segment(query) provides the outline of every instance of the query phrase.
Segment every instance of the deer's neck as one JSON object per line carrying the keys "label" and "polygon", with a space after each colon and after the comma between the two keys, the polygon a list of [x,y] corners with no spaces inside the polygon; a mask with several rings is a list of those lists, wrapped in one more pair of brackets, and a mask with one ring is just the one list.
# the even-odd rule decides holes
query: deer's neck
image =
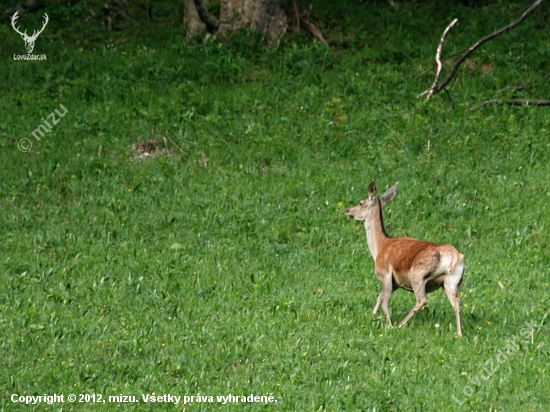
{"label": "deer's neck", "polygon": [[389,237],[385,229],[383,219],[382,210],[382,206],[380,200],[378,200],[378,204],[373,211],[371,216],[365,220],[365,225],[367,240],[368,247],[371,254],[376,261],[377,255],[383,244]]}

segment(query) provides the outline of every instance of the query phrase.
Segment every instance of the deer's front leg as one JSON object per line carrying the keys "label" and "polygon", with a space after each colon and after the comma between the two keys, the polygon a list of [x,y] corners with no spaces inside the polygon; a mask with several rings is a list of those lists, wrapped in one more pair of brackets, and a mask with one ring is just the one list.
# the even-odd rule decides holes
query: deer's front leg
{"label": "deer's front leg", "polygon": [[390,327],[392,327],[392,324],[390,316],[389,306],[391,295],[393,291],[393,284],[392,277],[391,273],[377,273],[378,277],[382,283],[382,292],[379,296],[375,307],[373,311],[373,315],[377,312],[379,307],[381,306],[386,316],[387,322]]}

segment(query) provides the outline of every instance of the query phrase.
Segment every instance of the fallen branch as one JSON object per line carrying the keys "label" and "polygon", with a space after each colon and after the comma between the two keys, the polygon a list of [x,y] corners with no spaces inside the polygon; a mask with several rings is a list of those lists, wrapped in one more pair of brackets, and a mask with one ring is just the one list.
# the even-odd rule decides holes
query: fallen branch
{"label": "fallen branch", "polygon": [[312,4],[310,4],[309,9],[305,10],[300,17],[300,23],[303,28],[314,38],[318,40],[327,46],[328,46],[328,43],[323,36],[321,32],[314,24],[309,21],[309,18],[313,10]]}
{"label": "fallen branch", "polygon": [[328,46],[328,43],[324,38],[320,30],[312,23],[307,19],[302,17],[300,20],[301,26],[314,38],[318,40],[324,44]]}
{"label": "fallen branch", "polygon": [[524,105],[545,106],[550,106],[550,100],[542,100],[520,99],[511,99],[507,100],[495,99],[491,99],[485,101],[481,103],[481,107],[491,104],[499,104],[520,105]]}
{"label": "fallen branch", "polygon": [[435,58],[437,67],[436,72],[435,78],[431,88],[419,96],[419,97],[425,93],[427,93],[426,101],[430,99],[434,92],[438,84],[441,73],[443,67],[440,59],[442,50],[446,37],[449,32],[457,23],[458,19],[455,18],[447,27],[444,31],[441,38],[437,49]]}
{"label": "fallen branch", "polygon": [[[479,40],[464,52],[454,64],[451,68],[446,78],[439,84],[437,84],[439,73],[440,75],[440,69],[436,74],[436,81],[434,81],[435,86],[416,96],[419,97],[428,94],[427,99],[443,90],[450,81],[455,75],[460,65],[479,47],[483,44],[492,39],[514,28],[518,25],[536,8],[544,1],[542,0],[537,0],[521,15],[519,19],[499,30],[498,30]],[[446,34],[450,29],[449,25],[442,36],[443,42]],[[442,43],[440,40],[440,45],[442,48]],[[440,52],[440,48],[438,46],[438,52]]]}

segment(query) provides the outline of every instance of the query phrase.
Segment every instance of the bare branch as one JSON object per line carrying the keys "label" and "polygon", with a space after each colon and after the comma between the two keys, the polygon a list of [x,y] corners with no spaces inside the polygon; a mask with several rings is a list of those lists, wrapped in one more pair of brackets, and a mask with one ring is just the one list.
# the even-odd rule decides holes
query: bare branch
{"label": "bare branch", "polygon": [[423,92],[416,95],[417,98],[419,98],[425,95],[431,91],[433,89],[429,88],[431,89],[428,89]]}
{"label": "bare branch", "polygon": [[546,106],[550,106],[550,100],[542,100],[520,99],[513,99],[505,100],[495,99],[491,99],[485,101],[481,103],[481,107],[491,104],[501,104],[499,103],[514,105],[525,105]]}
{"label": "bare branch", "polygon": [[440,40],[436,53],[436,59],[435,57],[437,67],[435,76],[434,81],[431,87],[427,92],[426,101],[430,99],[434,92],[438,84],[441,73],[443,67],[440,58],[442,50],[446,37],[449,32],[457,23],[458,19],[455,18],[447,27],[444,31]]}
{"label": "bare branch", "polygon": [[[490,40],[518,26],[533,10],[542,4],[543,0],[536,0],[516,21],[499,30],[498,30],[479,40],[464,52],[454,64],[451,68],[447,76],[439,85],[433,86],[425,92],[418,95],[417,97],[420,97],[427,93],[429,94],[426,100],[428,100],[431,96],[440,92],[450,81],[455,75],[460,65],[480,46]],[[444,40],[445,32],[441,39]],[[440,46],[442,46],[442,42],[440,40]],[[440,52],[439,47],[438,48],[438,52]],[[449,27],[445,30],[448,31]]]}

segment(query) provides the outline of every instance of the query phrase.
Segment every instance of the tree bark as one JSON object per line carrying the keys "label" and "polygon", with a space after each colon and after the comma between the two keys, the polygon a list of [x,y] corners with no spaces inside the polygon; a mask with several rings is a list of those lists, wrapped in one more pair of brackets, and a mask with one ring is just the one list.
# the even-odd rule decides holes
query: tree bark
{"label": "tree bark", "polygon": [[193,0],[184,0],[184,13],[183,24],[187,29],[187,34],[192,37],[206,33],[207,29],[206,25],[200,18],[198,12],[196,8]]}
{"label": "tree bark", "polygon": [[[288,24],[288,18],[282,6],[282,0],[221,0],[221,6],[219,20],[213,16],[209,15],[205,8],[200,14],[197,10],[196,3],[204,4],[204,0],[184,0],[184,24],[187,28],[190,35],[200,34],[208,30],[222,37],[229,38],[237,32],[247,28],[260,34],[269,45],[277,45],[287,30]],[[212,17],[219,21],[219,26],[214,28]]]}

